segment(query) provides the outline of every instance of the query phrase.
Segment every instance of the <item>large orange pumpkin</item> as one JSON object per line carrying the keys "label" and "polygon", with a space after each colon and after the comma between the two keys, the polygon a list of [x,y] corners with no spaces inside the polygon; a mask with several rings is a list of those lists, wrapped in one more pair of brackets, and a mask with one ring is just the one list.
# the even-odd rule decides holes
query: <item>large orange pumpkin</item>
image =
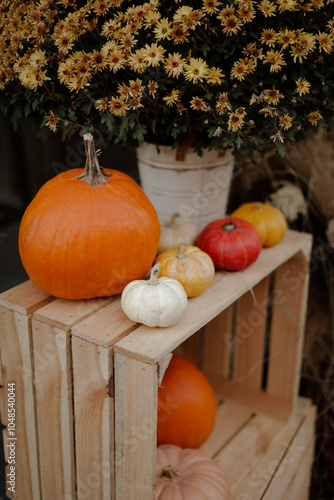
{"label": "large orange pumpkin", "polygon": [[174,354],[164,376],[161,386],[158,390],[158,409],[157,440],[158,444],[173,444],[185,448],[197,448],[203,444],[212,432],[215,423],[217,408],[215,394],[206,376],[192,363],[180,356]]}
{"label": "large orange pumpkin", "polygon": [[119,294],[130,281],[143,278],[151,266],[157,251],[160,233],[160,225],[155,209],[141,188],[130,176],[116,170],[108,169],[104,170],[99,166],[91,134],[87,134],[85,141],[87,156],[86,169],[73,169],[58,175],[49,181],[41,188],[24,213],[19,230],[19,250],[22,262],[30,279],[39,287],[46,292],[57,297],[68,299],[85,299]]}

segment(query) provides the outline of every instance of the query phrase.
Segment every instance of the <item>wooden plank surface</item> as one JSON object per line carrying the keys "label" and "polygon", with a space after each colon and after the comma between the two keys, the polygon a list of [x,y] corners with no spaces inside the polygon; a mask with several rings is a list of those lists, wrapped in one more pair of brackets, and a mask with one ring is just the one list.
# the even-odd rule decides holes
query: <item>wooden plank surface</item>
{"label": "wooden plank surface", "polygon": [[65,331],[34,319],[33,324],[33,337],[35,360],[35,375],[36,405],[38,428],[38,437],[40,464],[40,473],[42,498],[66,498],[74,495],[75,489],[74,460],[73,416],[72,401],[72,379],[70,341],[69,335]]}
{"label": "wooden plank surface", "polygon": [[113,386],[112,376],[113,372],[112,349],[108,349],[86,341],[73,335],[72,340],[74,399],[75,427],[77,491],[77,500],[85,500],[95,498],[101,500],[112,500],[114,496],[114,401],[112,396]]}
{"label": "wooden plank surface", "polygon": [[268,362],[268,373],[266,391],[269,394],[293,401],[297,398],[299,388],[305,325],[309,277],[309,268],[303,253],[300,252],[281,266],[275,273],[274,288],[279,299],[274,301],[270,332],[270,346]]}
{"label": "wooden plank surface", "polygon": [[189,300],[187,309],[177,324],[167,328],[153,329],[142,325],[122,340],[116,344],[115,348],[118,352],[122,352],[148,363],[154,364],[162,359],[196,331],[202,327],[253,287],[280,265],[298,252],[310,248],[311,235],[289,230],[283,240],[272,248],[263,248],[256,262],[243,271],[237,273],[217,272],[213,282],[207,290],[200,295]]}
{"label": "wooden plank surface", "polygon": [[263,369],[263,361],[265,350],[265,338],[267,322],[268,308],[268,297],[270,277],[265,277],[259,284],[255,286],[252,293],[248,292],[241,297],[237,303],[237,310],[235,326],[235,342],[233,364],[233,380],[240,382],[257,389],[261,388]]}
{"label": "wooden plank surface", "polygon": [[74,301],[57,299],[36,311],[33,315],[33,340],[34,352],[36,404],[37,412],[41,489],[44,496],[58,498],[73,498],[75,494],[76,482],[74,440],[72,360],[71,347],[71,328],[78,323],[88,317],[94,317],[94,313],[98,312],[111,303],[113,298]]}
{"label": "wooden plank surface", "polygon": [[121,309],[120,299],[118,299],[109,303],[104,307],[93,315],[87,317],[71,328],[72,334],[85,340],[107,348],[112,346],[119,340],[138,327],[138,324],[128,319]]}
{"label": "wooden plank surface", "polygon": [[12,288],[0,294],[0,305],[8,309],[28,315],[44,305],[54,300],[54,298],[41,290],[29,280]]}
{"label": "wooden plank surface", "polygon": [[206,442],[202,445],[200,449],[209,456],[215,459],[227,443],[232,440],[245,425],[254,417],[254,413],[250,408],[243,405],[232,400],[225,400],[218,403],[217,416],[214,428]]}
{"label": "wooden plank surface", "polygon": [[224,398],[231,398],[238,402],[248,406],[254,410],[252,411],[258,411],[282,420],[288,420],[293,409],[293,403],[289,400],[273,395],[271,395],[262,390],[256,389],[241,382],[237,382],[233,380],[230,380],[221,385],[219,395]]}
{"label": "wooden plank surface", "polygon": [[[248,495],[249,500],[259,500],[267,489],[268,485],[279,465],[283,459],[291,442],[292,442],[304,420],[310,406],[310,400],[300,399],[297,406],[297,410],[291,417],[289,421],[285,423],[269,417],[265,417],[267,431],[266,440],[262,438],[260,429],[260,437],[251,433],[252,428],[248,428],[249,437],[247,437],[247,431],[238,434],[234,440],[230,443],[231,450],[226,446],[222,453],[222,460],[218,462],[230,468],[232,473],[229,477],[232,485],[231,490],[231,500],[239,500],[244,495]],[[245,463],[243,467],[241,462],[236,462],[238,455],[244,448],[244,443],[247,443],[247,450],[245,449],[244,459]],[[236,460],[233,455],[233,450],[236,450]],[[239,476],[233,472],[239,470]],[[227,465],[230,458],[231,464]],[[253,440],[253,449],[251,444]]]}
{"label": "wooden plank surface", "polygon": [[83,300],[72,300],[58,299],[37,310],[34,315],[34,318],[46,324],[60,328],[64,330],[69,330],[72,326],[90,316],[94,313],[111,303],[111,302],[116,299],[108,297],[109,298],[103,298]]}
{"label": "wooden plank surface", "polygon": [[203,360],[201,368],[215,390],[219,395],[222,384],[225,383],[229,376],[230,368],[231,353],[233,349],[233,305],[223,311],[209,322],[204,328],[203,341]]}
{"label": "wooden plank surface", "polygon": [[[3,382],[3,386],[0,391],[1,405],[1,418],[4,425],[8,424],[8,397],[8,384],[15,383],[15,422],[14,435],[11,435],[13,428],[3,430],[5,456],[8,460],[8,452],[11,449],[6,446],[11,444],[15,462],[15,475],[16,481],[14,494],[7,490],[9,498],[40,500],[40,491],[38,467],[38,456],[36,426],[36,415],[34,405],[34,396],[32,354],[31,321],[30,317],[15,310],[0,305],[1,359],[1,366]],[[29,307],[33,308],[32,302]]]}
{"label": "wooden plank surface", "polygon": [[157,365],[147,364],[133,358],[129,358],[116,351],[114,360],[115,364],[115,459],[116,481],[116,500],[135,499],[155,500],[154,486],[156,470],[157,422],[157,399],[158,377]]}
{"label": "wooden plank surface", "polygon": [[304,463],[304,468],[310,469],[312,460],[314,439],[315,435],[315,422],[316,410],[313,405],[305,415],[295,435],[289,444],[283,458],[277,465],[274,476],[266,490],[263,500],[279,500],[286,499],[287,495],[287,488],[290,484],[295,474],[302,470],[303,458],[306,457],[306,466]]}

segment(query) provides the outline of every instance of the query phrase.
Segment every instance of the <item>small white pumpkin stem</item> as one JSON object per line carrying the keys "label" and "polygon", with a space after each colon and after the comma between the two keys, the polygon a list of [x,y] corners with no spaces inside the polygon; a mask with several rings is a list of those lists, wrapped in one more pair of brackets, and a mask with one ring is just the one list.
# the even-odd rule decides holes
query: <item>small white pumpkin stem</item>
{"label": "small white pumpkin stem", "polygon": [[171,217],[171,218],[168,224],[167,225],[168,227],[172,227],[174,224],[176,220],[179,216],[179,214],[178,213],[174,213]]}
{"label": "small white pumpkin stem", "polygon": [[84,174],[79,174],[76,178],[84,181],[91,186],[99,185],[107,183],[107,179],[111,174],[107,173],[100,165],[98,159],[98,155],[95,149],[94,139],[92,134],[88,133],[83,135],[85,146],[86,157],[85,170]]}
{"label": "small white pumpkin stem", "polygon": [[177,258],[182,259],[180,258],[185,258],[186,256],[185,251],[184,253],[185,245],[182,243],[181,243],[178,248]]}
{"label": "small white pumpkin stem", "polygon": [[164,467],[161,474],[161,479],[163,479],[167,481],[172,482],[175,480],[176,480],[182,476],[182,473],[172,465],[168,465]]}
{"label": "small white pumpkin stem", "polygon": [[150,277],[147,281],[148,284],[151,285],[156,286],[158,283],[158,275],[160,271],[160,262],[158,261],[151,269],[150,273]]}

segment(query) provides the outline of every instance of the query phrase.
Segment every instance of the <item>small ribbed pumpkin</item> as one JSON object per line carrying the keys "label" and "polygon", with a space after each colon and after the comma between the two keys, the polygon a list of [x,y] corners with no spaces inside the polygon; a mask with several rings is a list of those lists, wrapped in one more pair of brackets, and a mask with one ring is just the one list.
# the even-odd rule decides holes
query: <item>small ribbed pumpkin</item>
{"label": "small ribbed pumpkin", "polygon": [[84,135],[87,158],[85,169],[73,169],[62,173],[50,180],[41,188],[24,213],[19,230],[19,252],[24,267],[31,280],[44,291],[57,297],[68,299],[85,299],[119,294],[130,281],[143,278],[150,268],[157,251],[160,233],[160,225],[155,209],[139,185],[127,174],[111,169],[104,170],[100,167],[91,134]]}
{"label": "small ribbed pumpkin", "polygon": [[198,450],[190,449],[183,449],[179,446],[165,444],[157,447],[156,475],[156,500],[190,500],[230,500],[230,489],[228,481],[223,468],[220,466],[204,453]]}
{"label": "small ribbed pumpkin", "polygon": [[272,247],[281,241],[285,235],[287,228],[287,224],[286,219],[282,211],[271,205],[260,202],[251,202],[249,203],[244,203],[232,213],[232,217],[240,218],[249,222],[258,230],[261,238],[262,244],[265,247]]}
{"label": "small ribbed pumpkin", "polygon": [[160,271],[159,276],[165,276],[177,280],[183,285],[188,297],[193,297],[198,295],[205,291],[211,284],[215,275],[215,268],[211,257],[196,246],[191,245],[185,246],[182,242],[178,247],[161,253],[156,259],[160,264]]}

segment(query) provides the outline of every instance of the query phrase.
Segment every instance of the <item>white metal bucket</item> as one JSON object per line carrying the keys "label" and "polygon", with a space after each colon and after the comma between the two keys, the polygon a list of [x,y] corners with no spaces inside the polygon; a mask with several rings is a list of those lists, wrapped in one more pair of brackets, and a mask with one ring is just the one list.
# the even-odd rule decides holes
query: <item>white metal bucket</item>
{"label": "white metal bucket", "polygon": [[202,158],[192,150],[188,149],[180,154],[179,150],[166,146],[158,146],[148,143],[142,143],[137,150],[137,160],[141,186],[156,209],[160,221],[169,220],[173,213],[177,213],[185,220],[192,222],[200,232],[209,222],[225,216],[234,164],[234,157],[231,150],[219,151],[215,150],[211,151],[204,150]]}

